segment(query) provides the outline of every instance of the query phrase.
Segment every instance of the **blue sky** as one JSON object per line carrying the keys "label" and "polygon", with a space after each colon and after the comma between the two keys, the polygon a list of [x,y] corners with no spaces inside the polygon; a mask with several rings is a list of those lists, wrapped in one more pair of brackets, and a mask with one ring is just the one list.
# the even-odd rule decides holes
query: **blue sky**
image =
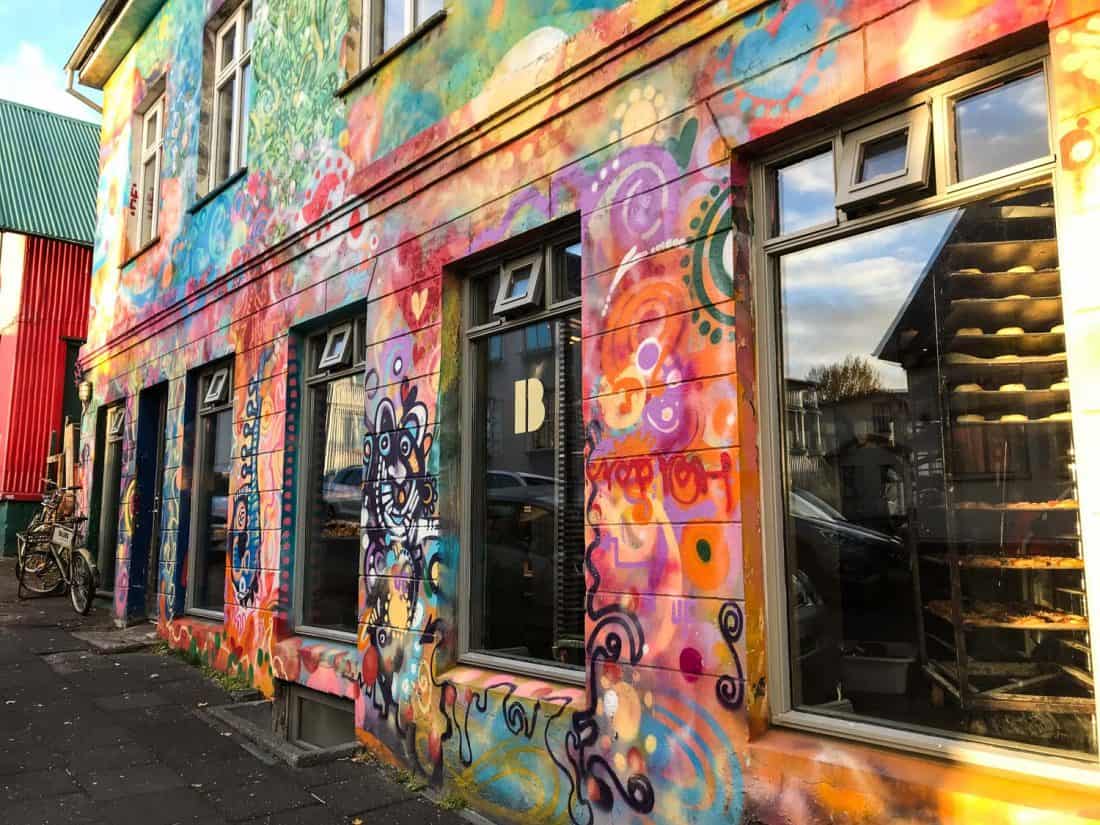
{"label": "blue sky", "polygon": [[98,115],[65,93],[66,77],[62,69],[77,42],[101,4],[101,0],[0,0],[0,97],[89,120],[98,120]]}

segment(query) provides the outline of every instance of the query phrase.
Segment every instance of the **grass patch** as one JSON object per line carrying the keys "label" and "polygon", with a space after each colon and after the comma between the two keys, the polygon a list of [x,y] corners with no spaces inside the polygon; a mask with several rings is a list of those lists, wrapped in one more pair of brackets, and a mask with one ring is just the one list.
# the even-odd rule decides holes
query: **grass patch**
{"label": "grass patch", "polygon": [[371,765],[378,765],[379,763],[378,759],[367,748],[361,748],[356,754],[351,757],[351,761],[362,764]]}
{"label": "grass patch", "polygon": [[228,693],[249,691],[254,688],[248,677],[238,670],[227,674],[212,667],[205,663],[201,657],[190,649],[186,650],[174,648],[162,641],[153,647],[153,652],[178,659],[190,665],[199,669],[203,676],[214,682],[224,691]]}
{"label": "grass patch", "polygon": [[439,800],[438,804],[440,808],[449,811],[458,811],[466,808],[466,801],[462,795],[455,793],[448,793]]}

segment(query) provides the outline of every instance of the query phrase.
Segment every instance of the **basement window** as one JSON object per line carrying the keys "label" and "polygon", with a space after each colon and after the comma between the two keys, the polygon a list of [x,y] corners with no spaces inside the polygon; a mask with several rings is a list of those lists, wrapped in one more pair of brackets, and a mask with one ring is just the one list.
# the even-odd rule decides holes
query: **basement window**
{"label": "basement window", "polygon": [[354,703],[346,699],[295,686],[289,689],[289,717],[288,740],[300,746],[313,749],[331,748],[355,742]]}

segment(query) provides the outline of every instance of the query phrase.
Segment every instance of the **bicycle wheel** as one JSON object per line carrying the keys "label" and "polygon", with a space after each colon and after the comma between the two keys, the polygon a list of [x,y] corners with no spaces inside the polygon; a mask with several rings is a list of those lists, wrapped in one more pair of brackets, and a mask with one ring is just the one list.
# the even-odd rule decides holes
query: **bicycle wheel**
{"label": "bicycle wheel", "polygon": [[57,592],[64,583],[61,571],[48,545],[35,542],[24,544],[21,563],[17,565],[17,575],[21,585],[34,594],[47,595]]}
{"label": "bicycle wheel", "polygon": [[71,567],[72,576],[69,590],[71,603],[75,611],[85,616],[91,608],[96,590],[94,574],[87,562],[83,554],[74,552],[72,556]]}

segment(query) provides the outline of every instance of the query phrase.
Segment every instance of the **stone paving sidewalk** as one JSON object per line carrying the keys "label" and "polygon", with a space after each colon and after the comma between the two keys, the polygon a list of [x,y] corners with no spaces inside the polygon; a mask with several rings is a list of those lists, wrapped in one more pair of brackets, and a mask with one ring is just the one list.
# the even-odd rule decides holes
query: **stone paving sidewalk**
{"label": "stone paving sidewalk", "polygon": [[229,703],[229,696],[191,667],[173,657],[143,651],[104,656],[93,652],[70,631],[109,626],[103,601],[84,619],[71,611],[67,597],[18,602],[11,559],[0,560],[0,823],[6,825],[166,825],[239,823],[280,825],[385,824],[470,825],[460,814],[445,811],[399,785],[375,767],[347,760],[295,770],[260,753],[236,734],[217,726],[202,708]]}

